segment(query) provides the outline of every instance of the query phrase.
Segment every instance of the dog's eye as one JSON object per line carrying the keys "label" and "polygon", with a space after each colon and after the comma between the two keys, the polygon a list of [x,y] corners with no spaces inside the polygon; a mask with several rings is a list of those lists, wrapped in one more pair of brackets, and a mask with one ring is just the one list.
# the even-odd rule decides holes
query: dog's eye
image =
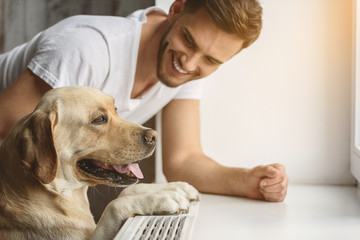
{"label": "dog's eye", "polygon": [[105,115],[101,115],[103,116],[100,116],[94,119],[91,123],[94,124],[98,125],[102,124],[107,123],[108,119],[109,118]]}

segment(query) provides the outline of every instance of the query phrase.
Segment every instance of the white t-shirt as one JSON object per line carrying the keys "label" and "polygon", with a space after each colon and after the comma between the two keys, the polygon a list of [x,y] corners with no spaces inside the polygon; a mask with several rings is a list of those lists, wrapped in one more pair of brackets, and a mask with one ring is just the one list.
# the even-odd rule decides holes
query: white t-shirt
{"label": "white t-shirt", "polygon": [[9,86],[27,67],[47,83],[54,88],[65,86],[89,86],[99,89],[115,98],[115,104],[121,117],[128,121],[141,124],[145,122],[159,111],[169,102],[173,99],[199,99],[201,95],[201,80],[192,81],[175,88],[170,88],[159,82],[138,99],[130,99],[136,69],[137,57],[141,34],[142,24],[147,21],[146,14],[152,11],[163,11],[154,7],[143,10],[138,10],[126,18],[110,16],[90,16],[80,15],[67,18],[38,34],[30,41],[0,56],[0,91]]}

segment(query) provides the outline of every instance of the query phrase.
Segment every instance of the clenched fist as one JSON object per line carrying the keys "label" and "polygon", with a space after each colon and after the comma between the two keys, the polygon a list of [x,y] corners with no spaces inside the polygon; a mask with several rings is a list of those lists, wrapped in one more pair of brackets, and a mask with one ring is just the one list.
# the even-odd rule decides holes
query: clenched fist
{"label": "clenched fist", "polygon": [[248,170],[245,179],[246,190],[245,193],[248,198],[259,199],[275,202],[280,202],[284,200],[287,193],[288,177],[284,166],[280,164],[273,164],[269,165],[261,165],[254,168]]}

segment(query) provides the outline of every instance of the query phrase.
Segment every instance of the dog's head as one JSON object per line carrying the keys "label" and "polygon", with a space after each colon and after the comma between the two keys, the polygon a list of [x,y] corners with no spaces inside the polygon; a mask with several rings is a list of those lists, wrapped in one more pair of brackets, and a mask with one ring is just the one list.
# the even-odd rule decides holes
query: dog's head
{"label": "dog's head", "polygon": [[156,143],[156,131],[122,120],[117,114],[113,98],[95,89],[86,87],[64,87],[51,90],[44,95],[33,113],[22,119],[16,127],[18,148],[23,164],[41,182],[45,184],[52,182],[55,178],[65,183],[79,183],[88,185],[105,184],[116,186],[125,186],[136,183],[142,174],[137,162],[149,156],[153,153]]}

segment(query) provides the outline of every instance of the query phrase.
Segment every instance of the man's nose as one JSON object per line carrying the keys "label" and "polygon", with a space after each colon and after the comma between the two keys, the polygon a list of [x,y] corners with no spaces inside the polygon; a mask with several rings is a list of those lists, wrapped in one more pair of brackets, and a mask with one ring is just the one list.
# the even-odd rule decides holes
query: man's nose
{"label": "man's nose", "polygon": [[197,68],[200,62],[201,58],[200,54],[194,53],[187,53],[189,54],[185,54],[179,59],[181,60],[181,64],[184,70],[188,72],[192,72],[196,71]]}

